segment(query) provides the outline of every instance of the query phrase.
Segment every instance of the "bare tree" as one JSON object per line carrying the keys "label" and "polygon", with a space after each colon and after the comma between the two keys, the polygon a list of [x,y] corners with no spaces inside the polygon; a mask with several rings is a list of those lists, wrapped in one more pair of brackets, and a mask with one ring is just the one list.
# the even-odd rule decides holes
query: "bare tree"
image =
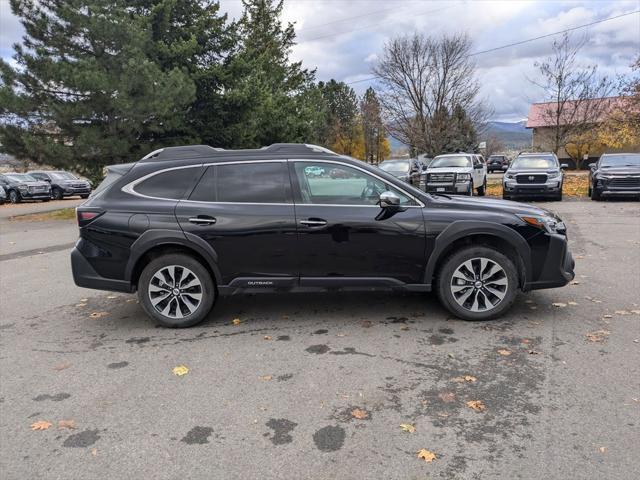
{"label": "bare tree", "polygon": [[[372,71],[379,77],[383,87],[380,98],[387,127],[390,133],[418,153],[425,152],[432,154],[441,153],[436,146],[448,144],[440,137],[448,129],[442,127],[442,119],[447,119],[451,117],[456,108],[462,109],[475,125],[486,121],[486,107],[477,99],[478,83],[475,77],[475,66],[469,55],[471,43],[466,35],[454,35],[435,38],[416,33],[408,36],[401,36],[393,39],[385,45],[383,55]],[[438,118],[439,128],[432,128],[434,118]]]}
{"label": "bare tree", "polygon": [[[586,42],[586,37],[576,41],[566,32],[561,39],[553,42],[553,54],[544,61],[533,64],[539,69],[541,80],[529,80],[535,85],[543,89],[548,101],[542,106],[542,119],[552,128],[551,145],[556,155],[562,147],[566,150],[567,145],[579,143],[580,137],[588,136],[594,125],[602,120],[610,107],[611,99],[606,97],[613,91],[614,83],[608,78],[598,76],[597,65],[582,66],[578,62],[578,54]],[[574,148],[576,164],[579,168],[584,153],[581,148]]]}
{"label": "bare tree", "polygon": [[502,153],[505,148],[503,142],[494,134],[490,134],[486,139],[485,157],[488,158],[493,154]]}

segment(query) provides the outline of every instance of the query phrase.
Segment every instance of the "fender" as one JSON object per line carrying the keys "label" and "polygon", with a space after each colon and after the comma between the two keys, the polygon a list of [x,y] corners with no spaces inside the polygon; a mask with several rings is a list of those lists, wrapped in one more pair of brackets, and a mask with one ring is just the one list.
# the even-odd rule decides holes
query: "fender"
{"label": "fender", "polygon": [[160,245],[180,245],[193,250],[200,254],[207,262],[214,274],[216,283],[220,285],[221,279],[221,275],[217,263],[218,259],[218,255],[208,242],[197,236],[181,230],[151,229],[144,232],[131,246],[131,253],[125,269],[125,281],[131,281],[135,266],[140,258],[151,249]]}
{"label": "fender", "polygon": [[524,273],[525,277],[521,283],[525,285],[532,269],[530,247],[522,236],[510,228],[498,223],[470,220],[461,220],[452,222],[436,237],[434,248],[428,260],[425,272],[424,283],[430,285],[437,264],[442,254],[450,244],[462,238],[472,235],[490,235],[506,241],[514,248],[521,258],[524,264]]}

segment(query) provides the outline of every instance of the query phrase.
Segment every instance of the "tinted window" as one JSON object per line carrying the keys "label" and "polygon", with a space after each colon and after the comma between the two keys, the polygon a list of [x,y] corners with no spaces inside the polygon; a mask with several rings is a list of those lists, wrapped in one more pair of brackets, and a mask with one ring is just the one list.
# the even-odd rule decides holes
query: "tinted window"
{"label": "tinted window", "polygon": [[555,159],[547,157],[538,157],[528,156],[526,157],[519,157],[513,162],[512,167],[515,169],[552,169],[557,168],[557,164]]}
{"label": "tinted window", "polygon": [[472,163],[471,159],[467,156],[439,156],[434,159],[430,164],[430,168],[462,167],[471,167]]}
{"label": "tinted window", "polygon": [[625,155],[603,155],[600,160],[600,161],[602,167],[617,166],[640,166],[640,154],[629,154]]}
{"label": "tinted window", "polygon": [[211,166],[207,170],[190,197],[190,200],[201,201],[229,202],[240,203],[290,203],[289,191],[290,183],[285,162],[270,162],[268,163],[251,163]]}
{"label": "tinted window", "polygon": [[[380,193],[389,190],[397,194],[400,198],[403,205],[414,204],[411,199],[384,181],[369,175],[357,169],[345,166],[320,163],[316,165],[312,162],[296,162],[295,169],[302,197],[302,203],[313,204],[356,205],[377,205]],[[325,168],[329,173],[321,177],[312,174],[318,168]]]}
{"label": "tinted window", "polygon": [[[138,184],[134,189],[137,193],[148,196],[153,197],[171,199],[182,199],[187,189],[191,187],[196,179],[196,175],[201,172],[201,168],[181,168],[157,174]],[[103,183],[108,182],[106,177]],[[104,188],[101,184],[99,190]]]}

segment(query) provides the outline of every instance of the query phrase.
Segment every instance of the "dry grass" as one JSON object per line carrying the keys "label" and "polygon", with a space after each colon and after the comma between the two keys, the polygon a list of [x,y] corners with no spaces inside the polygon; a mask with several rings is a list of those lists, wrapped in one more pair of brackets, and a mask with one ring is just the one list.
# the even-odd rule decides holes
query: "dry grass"
{"label": "dry grass", "polygon": [[75,220],[76,217],[75,208],[65,208],[62,209],[46,212],[22,215],[15,216],[11,217],[11,221],[39,221],[62,220]]}
{"label": "dry grass", "polygon": [[[567,173],[564,178],[563,189],[563,195],[570,197],[586,197],[588,194],[588,175],[580,173]],[[502,197],[502,179],[488,181],[487,189],[487,195],[489,196]]]}

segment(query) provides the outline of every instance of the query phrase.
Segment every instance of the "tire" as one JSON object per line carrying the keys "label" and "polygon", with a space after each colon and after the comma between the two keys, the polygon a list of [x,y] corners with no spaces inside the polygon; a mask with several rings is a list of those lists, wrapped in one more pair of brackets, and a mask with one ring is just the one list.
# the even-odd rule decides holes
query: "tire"
{"label": "tire", "polygon": [[45,199],[43,199],[42,202],[48,202],[52,199],[47,198]]}
{"label": "tire", "polygon": [[51,195],[54,200],[62,200],[64,197],[63,191],[59,188],[56,187],[52,189]]}
{"label": "tire", "polygon": [[86,199],[90,196],[87,194],[83,194],[79,196],[83,199]]}
{"label": "tire", "polygon": [[[197,259],[185,254],[167,254],[154,259],[143,269],[138,282],[138,298],[146,313],[153,319],[161,325],[170,328],[183,328],[195,325],[204,320],[209,313],[217,296],[214,282],[208,270]],[[187,285],[195,280],[200,284],[191,287],[185,292],[177,297],[172,295],[172,291],[177,289],[165,288],[171,281],[173,271],[173,280],[178,276],[178,289],[182,281],[188,281]],[[154,300],[162,296],[165,292],[169,293],[154,306],[151,296],[155,293]],[[185,270],[189,270],[188,276],[184,278]],[[201,297],[198,302],[197,293]],[[150,287],[156,291],[150,291]],[[160,281],[161,277],[165,281]],[[163,300],[168,297],[168,301]],[[165,309],[166,313],[161,312]]]}
{"label": "tire", "polygon": [[486,190],[486,188],[487,180],[485,175],[484,181],[482,186],[477,189],[477,192],[478,196],[485,196]]}
{"label": "tire", "polygon": [[473,196],[473,192],[474,188],[473,185],[473,181],[470,181],[469,186],[469,188],[467,192],[465,193],[469,196]]}
{"label": "tire", "polygon": [[599,201],[603,198],[599,190],[596,188],[595,187],[591,189],[590,196],[593,201]]}
{"label": "tire", "polygon": [[502,195],[502,199],[505,200],[511,200],[511,197],[507,194],[503,193]]}
{"label": "tire", "polygon": [[9,201],[13,204],[17,204],[22,202],[22,199],[19,193],[15,190],[11,190],[8,195]]}
{"label": "tire", "polygon": [[[510,309],[515,299],[519,286],[517,270],[512,260],[502,253],[492,248],[483,246],[471,246],[459,250],[448,257],[440,269],[436,279],[438,295],[443,306],[458,318],[473,321],[480,321],[492,319],[500,316]],[[465,263],[475,270],[473,277],[477,279],[478,273],[484,273],[485,285],[478,290],[469,278],[472,276]],[[468,282],[469,286],[451,284],[459,281]],[[484,263],[484,272],[478,272]],[[453,277],[457,271],[459,276]]]}

